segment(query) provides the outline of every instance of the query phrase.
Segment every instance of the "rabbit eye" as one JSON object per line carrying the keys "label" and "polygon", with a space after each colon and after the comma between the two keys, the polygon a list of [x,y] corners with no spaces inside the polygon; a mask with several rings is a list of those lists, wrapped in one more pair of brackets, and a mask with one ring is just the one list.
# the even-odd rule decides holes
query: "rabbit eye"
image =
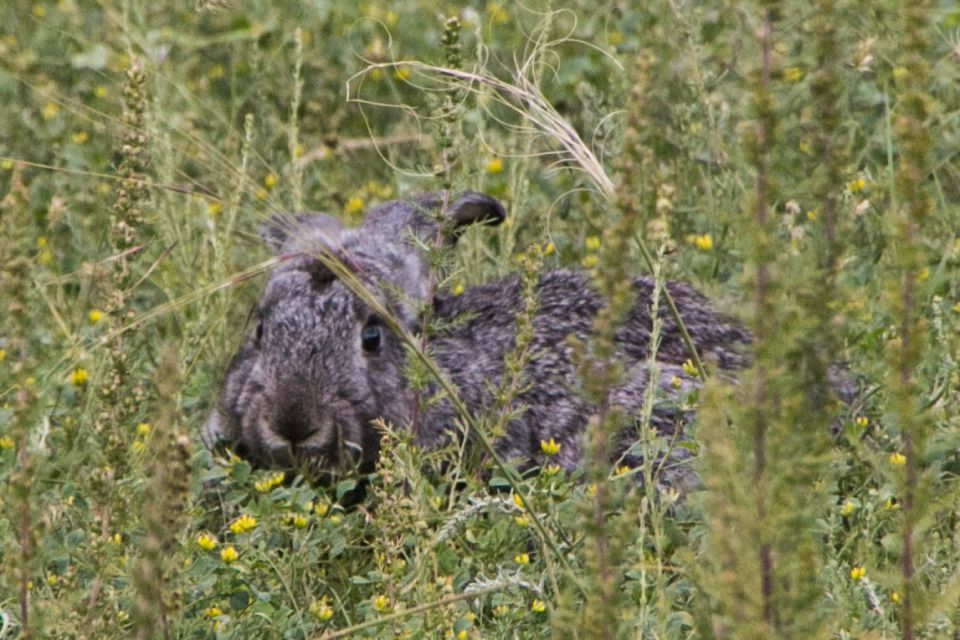
{"label": "rabbit eye", "polygon": [[361,345],[364,351],[369,353],[374,351],[379,347],[381,340],[381,335],[380,328],[372,319],[363,327],[361,334]]}
{"label": "rabbit eye", "polygon": [[261,342],[263,335],[263,324],[262,320],[258,322],[255,331],[255,339],[258,344]]}

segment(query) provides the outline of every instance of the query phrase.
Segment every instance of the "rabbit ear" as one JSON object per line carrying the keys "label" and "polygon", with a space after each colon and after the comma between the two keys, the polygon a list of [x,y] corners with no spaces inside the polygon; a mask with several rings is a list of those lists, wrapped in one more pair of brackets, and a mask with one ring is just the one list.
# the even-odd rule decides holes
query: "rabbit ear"
{"label": "rabbit ear", "polygon": [[342,223],[334,217],[324,214],[310,212],[297,214],[273,214],[260,228],[260,234],[267,246],[275,253],[284,253],[301,250],[309,250],[311,246],[320,243],[331,249],[339,248],[344,227]]}
{"label": "rabbit ear", "polygon": [[474,224],[486,224],[492,226],[496,226],[502,223],[506,217],[506,212],[501,203],[494,198],[484,194],[469,191],[463,193],[448,207],[447,218],[453,222],[453,232],[455,236],[460,235],[466,226]]}

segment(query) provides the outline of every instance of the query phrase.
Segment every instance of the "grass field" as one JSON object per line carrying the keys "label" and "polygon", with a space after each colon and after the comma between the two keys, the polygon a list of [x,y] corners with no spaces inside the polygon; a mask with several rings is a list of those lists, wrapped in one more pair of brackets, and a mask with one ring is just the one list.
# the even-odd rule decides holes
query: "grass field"
{"label": "grass field", "polygon": [[[381,638],[960,638],[960,8],[947,0],[528,2],[174,0],[21,0],[0,5],[0,638]],[[512,483],[479,456],[416,450],[402,425],[392,425],[364,500],[350,504],[358,479],[344,476],[327,487],[202,448],[198,434],[230,357],[250,330],[248,315],[272,264],[256,229],[278,211],[324,210],[355,226],[374,203],[443,189],[484,191],[503,201],[510,219],[497,229],[470,230],[455,251],[435,256],[437,288],[453,292],[494,278],[563,266],[587,270],[617,311],[625,272],[690,282],[755,335],[754,364],[732,384],[705,362],[696,420],[687,443],[703,486],[686,496],[658,488],[656,455],[640,470],[617,468],[590,452],[572,479],[550,467]],[[840,363],[859,390],[853,403],[841,404],[826,391],[825,370]],[[596,338],[584,348],[583,372],[604,370],[611,326],[598,321]],[[667,440],[640,427],[638,445],[659,452]],[[602,444],[617,418],[598,419],[589,438]],[[586,386],[602,400],[616,378]]]}

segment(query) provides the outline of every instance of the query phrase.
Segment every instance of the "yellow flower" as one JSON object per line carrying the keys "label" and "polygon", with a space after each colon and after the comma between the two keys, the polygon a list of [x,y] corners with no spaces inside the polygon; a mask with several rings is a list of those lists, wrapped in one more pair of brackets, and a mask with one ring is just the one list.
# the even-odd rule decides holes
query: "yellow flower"
{"label": "yellow flower", "polygon": [[309,611],[318,621],[325,622],[330,620],[333,616],[333,610],[329,605],[325,597],[311,605]]}
{"label": "yellow flower", "polygon": [[145,438],[150,435],[151,430],[151,426],[147,423],[138,423],[135,428],[136,434],[141,437]]}
{"label": "yellow flower", "polygon": [[595,251],[600,248],[601,241],[599,236],[594,235],[586,237],[585,244],[586,248],[590,251]]}
{"label": "yellow flower", "polygon": [[855,566],[850,569],[849,575],[852,580],[857,581],[861,580],[865,575],[865,568],[862,566]]}
{"label": "yellow flower", "polygon": [[555,439],[551,437],[548,441],[542,440],[540,442],[540,448],[543,453],[548,456],[552,457],[559,453],[561,446],[560,444],[556,443]]}
{"label": "yellow flower", "polygon": [[10,159],[6,159],[2,161],[2,168],[7,171],[8,171],[12,170],[14,166],[14,162]]}
{"label": "yellow flower", "polygon": [[545,476],[550,477],[557,475],[561,471],[561,467],[556,464],[548,464],[543,468],[543,472]]}
{"label": "yellow flower", "polygon": [[2,436],[0,439],[0,449],[12,449],[15,445],[14,440],[9,436]]}
{"label": "yellow flower", "polygon": [[211,216],[215,216],[222,212],[223,207],[220,202],[210,202],[207,206],[207,214]]}
{"label": "yellow flower", "polygon": [[220,555],[222,561],[227,564],[231,564],[237,560],[239,556],[237,552],[233,546],[228,546],[221,550]]}
{"label": "yellow flower", "polygon": [[41,19],[45,17],[46,13],[46,7],[39,5],[33,7],[32,12],[36,18]]}
{"label": "yellow flower", "polygon": [[906,461],[906,457],[902,453],[898,452],[895,452],[890,454],[888,459],[890,464],[895,467],[899,467],[905,465]]}
{"label": "yellow flower", "polygon": [[394,71],[394,78],[400,81],[404,81],[408,79],[410,75],[410,68],[404,65],[397,67]]}
{"label": "yellow flower", "polygon": [[147,447],[146,443],[140,440],[136,440],[131,444],[131,448],[135,453],[140,454],[146,451]]}
{"label": "yellow flower", "polygon": [[486,172],[490,174],[498,174],[502,172],[504,168],[504,162],[499,158],[493,158],[488,160],[486,164]]}
{"label": "yellow flower", "polygon": [[621,32],[616,30],[613,30],[608,33],[607,38],[608,42],[611,46],[616,47],[620,45],[623,41],[623,36]]}
{"label": "yellow flower", "polygon": [[71,384],[77,387],[82,387],[87,383],[89,375],[86,369],[82,368],[78,368],[70,373],[69,380]]}
{"label": "yellow flower", "polygon": [[[521,527],[525,527],[529,526],[530,522],[529,518],[525,514],[520,516],[515,516],[514,520],[517,525]],[[12,440],[11,443],[12,445]]]}
{"label": "yellow flower", "polygon": [[960,313],[960,301],[959,301],[953,305],[952,310],[952,311],[956,313]]}
{"label": "yellow flower", "polygon": [[314,511],[316,515],[322,518],[326,516],[329,510],[329,504],[321,502],[314,507]]}
{"label": "yellow flower", "polygon": [[218,617],[222,615],[222,611],[217,607],[213,606],[208,608],[204,610],[204,617],[210,619]]}
{"label": "yellow flower", "polygon": [[676,376],[672,376],[670,382],[671,387],[676,390],[680,389],[682,385],[682,381]]}
{"label": "yellow flower", "polygon": [[293,154],[295,158],[300,158],[305,154],[305,150],[304,145],[297,143],[294,148]]}
{"label": "yellow flower", "polygon": [[632,468],[627,465],[619,465],[614,471],[614,475],[619,477],[624,475],[630,472]]}
{"label": "yellow flower", "polygon": [[513,502],[518,509],[524,509],[524,502],[522,497],[518,494],[513,494],[512,498]]}
{"label": "yellow flower", "polygon": [[841,506],[840,510],[840,514],[845,517],[850,517],[854,512],[857,506],[853,502],[848,500]]}
{"label": "yellow flower", "polygon": [[869,422],[868,418],[865,416],[858,416],[855,421],[856,425],[861,428],[865,428],[868,426]]}
{"label": "yellow flower", "polygon": [[209,551],[214,549],[218,543],[215,537],[208,533],[203,533],[196,537],[196,543],[198,547],[205,551]]}
{"label": "yellow flower", "polygon": [[223,65],[219,64],[214,64],[209,70],[207,75],[211,79],[218,79],[224,76],[225,72]]}
{"label": "yellow flower", "polygon": [[592,497],[596,494],[597,488],[596,483],[589,483],[586,488],[586,494],[588,497]]}
{"label": "yellow flower", "polygon": [[268,193],[266,189],[262,187],[258,187],[254,193],[255,197],[260,200],[264,200],[268,197]]}
{"label": "yellow flower", "polygon": [[7,353],[5,349],[0,349],[0,363],[2,363],[6,358]]}
{"label": "yellow flower", "polygon": [[784,81],[790,83],[796,83],[802,78],[803,74],[801,69],[797,67],[790,67],[784,70],[783,77]]}
{"label": "yellow flower", "polygon": [[508,614],[511,611],[507,605],[499,605],[492,610],[494,617],[502,617]]}
{"label": "yellow flower", "polygon": [[582,266],[588,269],[590,269],[594,267],[598,264],[599,260],[597,256],[592,254],[584,257],[581,261]]}
{"label": "yellow flower", "polygon": [[103,313],[99,310],[93,309],[88,314],[88,319],[91,324],[97,324],[103,318]]}
{"label": "yellow flower", "polygon": [[890,599],[892,603],[897,604],[901,604],[902,600],[902,597],[898,592],[894,591],[890,593]]}
{"label": "yellow flower", "polygon": [[452,294],[455,296],[459,296],[463,294],[465,290],[465,285],[461,282],[457,282],[452,289]]}
{"label": "yellow flower", "polygon": [[301,529],[306,528],[308,521],[304,515],[300,514],[293,514],[290,519],[290,523],[294,528]]}
{"label": "yellow flower", "polygon": [[530,561],[529,554],[525,553],[515,555],[514,559],[517,564],[522,565],[529,565]]}
{"label": "yellow flower", "polygon": [[44,107],[42,111],[42,117],[46,120],[51,120],[55,118],[59,113],[59,107],[56,103],[52,102],[47,102]]}
{"label": "yellow flower", "polygon": [[256,527],[257,522],[255,518],[248,514],[243,514],[232,523],[229,528],[234,534],[239,535],[249,531]]}
{"label": "yellow flower", "polygon": [[895,80],[901,80],[905,78],[909,75],[909,71],[905,67],[901,66],[898,66],[893,69],[892,74]]}
{"label": "yellow flower", "polygon": [[89,138],[89,134],[85,131],[79,131],[72,134],[71,139],[74,144],[78,145],[82,145],[86,143]]}
{"label": "yellow flower", "polygon": [[390,602],[388,597],[382,594],[373,598],[372,603],[373,608],[377,611],[382,613],[390,609]]}
{"label": "yellow flower", "polygon": [[489,2],[485,9],[493,24],[506,24],[509,20],[509,14],[499,2]]}
{"label": "yellow flower", "polygon": [[553,242],[548,242],[544,248],[543,255],[546,256],[552,255],[555,251],[555,246]]}
{"label": "yellow flower", "polygon": [[99,98],[103,98],[107,95],[107,91],[106,87],[102,85],[95,86],[94,93],[95,97]]}
{"label": "yellow flower", "polygon": [[681,366],[683,372],[689,376],[694,376],[698,375],[698,371],[696,367],[690,359],[687,359]]}
{"label": "yellow flower", "polygon": [[341,515],[339,514],[332,514],[329,519],[330,523],[334,525],[338,525],[342,520],[343,519]]}
{"label": "yellow flower", "polygon": [[531,603],[531,610],[537,613],[541,613],[545,612],[546,608],[546,604],[542,600],[538,599],[534,599]]}
{"label": "yellow flower", "polygon": [[697,249],[704,252],[712,250],[713,244],[712,236],[709,234],[703,234],[701,235],[695,235],[692,242]]}
{"label": "yellow flower", "polygon": [[857,193],[861,191],[865,188],[866,184],[865,180],[861,176],[847,183],[848,188],[851,193]]}
{"label": "yellow flower", "polygon": [[268,189],[273,189],[276,185],[277,180],[275,175],[271,173],[272,174],[267,174],[264,178],[263,182],[264,186]]}
{"label": "yellow flower", "polygon": [[362,211],[364,207],[364,203],[363,199],[358,196],[353,196],[347,201],[345,205],[345,209],[346,213],[352,215]]}

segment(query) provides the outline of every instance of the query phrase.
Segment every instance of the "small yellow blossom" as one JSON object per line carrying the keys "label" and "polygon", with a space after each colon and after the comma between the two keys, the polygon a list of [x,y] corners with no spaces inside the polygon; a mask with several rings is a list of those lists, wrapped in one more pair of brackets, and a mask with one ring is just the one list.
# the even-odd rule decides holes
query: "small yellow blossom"
{"label": "small yellow blossom", "polygon": [[498,174],[502,172],[504,168],[504,162],[499,158],[491,158],[486,164],[486,172],[490,174]]}
{"label": "small yellow blossom", "polygon": [[699,373],[696,367],[690,359],[687,359],[681,366],[684,373],[689,376],[695,376]]}
{"label": "small yellow blossom", "polygon": [[14,166],[14,162],[10,159],[6,159],[2,161],[2,168],[7,171],[8,171],[12,170]]}
{"label": "small yellow blossom", "polygon": [[546,604],[542,600],[538,599],[534,599],[531,604],[531,610],[537,613],[541,613],[545,612],[546,608]]}
{"label": "small yellow blossom", "polygon": [[390,606],[389,598],[385,595],[381,594],[373,598],[372,603],[373,608],[377,611],[382,613],[389,610]]}
{"label": "small yellow blossom", "polygon": [[268,191],[262,187],[258,187],[254,193],[255,197],[259,200],[265,200],[268,196]]}
{"label": "small yellow blossom", "polygon": [[255,518],[248,514],[243,514],[232,523],[229,528],[236,536],[247,532],[256,527],[257,522]]}
{"label": "small yellow blossom", "polygon": [[13,448],[15,444],[13,439],[9,436],[2,436],[0,439],[0,449],[4,450]]}
{"label": "small yellow blossom", "polygon": [[623,35],[620,31],[612,30],[607,35],[608,44],[614,47],[619,46],[623,41]]}
{"label": "small yellow blossom", "polygon": [[614,475],[619,477],[624,475],[630,472],[632,468],[627,465],[619,465],[614,471]]}
{"label": "small yellow blossom", "polygon": [[267,174],[264,178],[263,182],[264,186],[268,189],[272,189],[276,186],[277,180],[275,175],[271,173],[272,174]]}
{"label": "small yellow blossom", "polygon": [[114,533],[110,540],[114,545],[120,545],[122,542],[122,538],[120,533]]}
{"label": "small yellow blossom", "polygon": [[672,376],[670,382],[671,387],[676,390],[680,389],[682,385],[681,379],[676,376]]}
{"label": "small yellow blossom", "polygon": [[547,464],[543,469],[543,474],[548,477],[552,477],[556,475],[561,471],[561,467],[557,464]]}
{"label": "small yellow blossom", "polygon": [[454,296],[459,296],[463,294],[465,290],[465,285],[461,282],[457,282],[454,286],[451,291]]}
{"label": "small yellow blossom", "polygon": [[353,196],[347,201],[345,205],[345,209],[346,213],[352,215],[358,213],[363,210],[365,204],[363,199],[358,196]]}
{"label": "small yellow blossom", "polygon": [[582,266],[588,269],[594,268],[598,264],[599,260],[596,255],[591,254],[584,257],[581,261]]}
{"label": "small yellow blossom", "polygon": [[120,622],[125,622],[129,619],[129,615],[130,614],[125,611],[122,610],[118,611],[116,615],[116,619]]}
{"label": "small yellow blossom", "polygon": [[863,177],[858,177],[847,184],[848,188],[851,193],[857,193],[863,190],[866,186],[866,182]]}
{"label": "small yellow blossom", "polygon": [[928,267],[923,267],[917,274],[917,278],[918,282],[922,282],[926,281],[929,277],[930,271]]}
{"label": "small yellow blossom", "polygon": [[107,91],[106,87],[102,85],[95,86],[94,93],[95,97],[99,98],[103,98],[107,95]]}
{"label": "small yellow blossom", "polygon": [[555,246],[553,242],[548,242],[545,246],[543,251],[543,255],[546,256],[552,255],[555,251]]}
{"label": "small yellow blossom", "polygon": [[93,309],[88,314],[88,319],[91,324],[97,324],[103,317],[103,313],[99,310]]}
{"label": "small yellow blossom", "polygon": [[136,440],[131,444],[131,448],[135,454],[142,454],[147,449],[147,445],[144,441],[140,440]]}
{"label": "small yellow blossom", "polygon": [[586,495],[589,497],[594,497],[597,491],[597,487],[596,483],[589,483],[586,488]]}
{"label": "small yellow blossom", "polygon": [[51,120],[55,118],[59,113],[59,107],[56,103],[52,102],[47,102],[44,107],[42,111],[42,117],[46,120]]}
{"label": "small yellow blossom", "polygon": [[855,512],[856,506],[854,502],[848,500],[841,506],[840,510],[840,514],[844,517],[849,517]]}
{"label": "small yellow blossom", "polygon": [[586,237],[585,244],[586,248],[590,251],[595,251],[600,248],[601,241],[599,236],[594,235]]}
{"label": "small yellow blossom", "polygon": [[136,434],[141,437],[145,438],[150,435],[151,431],[151,426],[147,423],[142,423],[137,424],[135,428]]}
{"label": "small yellow blossom", "polygon": [[233,546],[228,546],[221,550],[220,555],[222,561],[227,564],[231,564],[237,560],[239,556],[237,552]]}
{"label": "small yellow blossom", "polygon": [[314,513],[321,518],[326,516],[329,510],[329,504],[322,502],[315,504]]}
{"label": "small yellow blossom", "polygon": [[552,457],[559,453],[561,446],[560,444],[556,443],[555,439],[551,437],[548,441],[542,440],[540,442],[540,448],[543,453],[548,456]]}
{"label": "small yellow blossom", "polygon": [[952,311],[956,313],[960,313],[960,301],[959,301],[953,305],[952,310]]}
{"label": "small yellow blossom", "polygon": [[370,71],[370,76],[372,80],[377,81],[383,78],[383,71],[379,68],[375,68]]}
{"label": "small yellow blossom", "polygon": [[485,8],[486,12],[490,17],[493,24],[506,24],[509,20],[509,14],[500,2],[488,2]]}
{"label": "small yellow blossom", "polygon": [[325,597],[311,605],[309,611],[318,621],[325,622],[330,620],[333,616],[333,610],[328,603]]}
{"label": "small yellow blossom", "polygon": [[77,387],[82,387],[87,383],[89,376],[87,370],[83,368],[77,368],[69,374],[69,380],[71,384]]}
{"label": "small yellow blossom", "polygon": [[856,425],[861,428],[865,428],[868,426],[869,422],[868,418],[865,416],[858,416],[855,420]]}
{"label": "small yellow blossom", "polygon": [[404,81],[408,79],[410,75],[410,70],[408,66],[403,65],[398,67],[394,71],[394,78],[400,81]]}
{"label": "small yellow blossom", "polygon": [[5,349],[0,349],[0,363],[2,363],[6,358],[7,353]]}
{"label": "small yellow blossom", "polygon": [[901,604],[902,600],[902,597],[898,592],[894,591],[890,593],[890,599],[892,603],[897,604]]}
{"label": "small yellow blossom", "polygon": [[207,74],[210,79],[218,79],[224,76],[225,72],[223,65],[219,64],[214,64],[209,70]]}
{"label": "small yellow blossom", "polygon": [[196,543],[199,548],[205,551],[213,550],[218,544],[216,537],[208,533],[203,533],[196,537]]}
{"label": "small yellow blossom", "polygon": [[293,154],[295,158],[301,158],[305,153],[305,149],[303,145],[298,143],[294,146]]}
{"label": "small yellow blossom", "polygon": [[698,250],[705,252],[712,250],[713,246],[712,236],[709,234],[702,234],[693,236],[692,243]]}
{"label": "small yellow blossom", "polygon": [[891,465],[895,467],[899,467],[905,465],[906,461],[906,457],[902,453],[898,452],[890,453],[888,460]]}
{"label": "small yellow blossom", "polygon": [[337,525],[342,521],[343,517],[339,514],[334,514],[329,517],[330,524]]}
{"label": "small yellow blossom", "polygon": [[862,579],[866,574],[864,566],[855,566],[850,569],[849,574],[850,578],[854,581],[858,581]]}
{"label": "small yellow blossom", "polygon": [[905,67],[901,66],[898,66],[893,68],[892,74],[895,80],[899,81],[905,78],[909,75],[909,71]]}
{"label": "small yellow blossom", "polygon": [[521,527],[525,527],[529,526],[530,522],[529,517],[525,515],[521,515],[519,516],[515,516],[514,520],[517,525]]}
{"label": "small yellow blossom", "polygon": [[795,83],[800,81],[803,75],[802,70],[797,67],[790,67],[784,70],[783,77],[784,81],[790,83]]}
{"label": "small yellow blossom", "polygon": [[223,207],[220,202],[210,202],[207,206],[207,211],[208,215],[212,216],[216,216],[222,212]]}
{"label": "small yellow blossom", "polygon": [[513,494],[512,498],[513,502],[518,509],[524,509],[524,502],[522,497],[518,494]]}
{"label": "small yellow blossom", "polygon": [[217,607],[213,606],[208,608],[204,610],[203,614],[205,618],[210,619],[218,617],[222,615],[222,611]]}
{"label": "small yellow blossom", "polygon": [[59,576],[52,573],[48,573],[46,579],[48,586],[55,586],[59,581]]}
{"label": "small yellow blossom", "polygon": [[811,142],[808,138],[802,138],[798,145],[799,150],[806,155],[812,154],[813,150],[813,146]]}
{"label": "small yellow blossom", "polygon": [[304,515],[300,514],[293,514],[290,519],[290,523],[294,528],[301,529],[306,528],[308,521]]}
{"label": "small yellow blossom", "polygon": [[529,565],[530,561],[529,554],[525,553],[515,555],[514,560],[517,564],[522,565]]}
{"label": "small yellow blossom", "polygon": [[41,19],[45,17],[46,13],[46,8],[41,5],[37,5],[33,7],[32,12],[36,18]]}
{"label": "small yellow blossom", "polygon": [[507,605],[499,605],[492,610],[494,617],[502,617],[508,614],[511,611]]}
{"label": "small yellow blossom", "polygon": [[73,133],[71,137],[72,142],[77,145],[82,145],[86,143],[89,138],[89,134],[85,131],[78,131]]}

